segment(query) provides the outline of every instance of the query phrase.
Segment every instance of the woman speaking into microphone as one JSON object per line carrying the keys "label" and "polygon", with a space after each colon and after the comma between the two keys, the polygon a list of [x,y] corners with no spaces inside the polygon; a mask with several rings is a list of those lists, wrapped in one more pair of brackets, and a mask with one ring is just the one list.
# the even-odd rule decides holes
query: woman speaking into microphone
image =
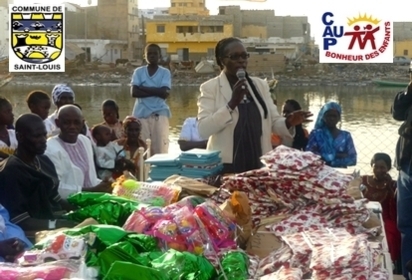
{"label": "woman speaking into microphone", "polygon": [[250,77],[246,72],[249,55],[241,41],[237,38],[230,37],[219,41],[215,48],[215,58],[222,71],[220,75],[207,81],[200,86],[200,96],[198,102],[198,128],[200,136],[205,139],[209,138],[207,149],[221,151],[221,156],[224,166],[222,174],[233,173],[238,173],[260,168],[262,164],[259,158],[272,149],[270,140],[272,131],[283,139],[283,143],[291,146],[294,135],[294,126],[307,121],[312,114],[304,111],[295,111],[286,118],[280,116],[270,96],[269,88],[266,81],[256,77]]}

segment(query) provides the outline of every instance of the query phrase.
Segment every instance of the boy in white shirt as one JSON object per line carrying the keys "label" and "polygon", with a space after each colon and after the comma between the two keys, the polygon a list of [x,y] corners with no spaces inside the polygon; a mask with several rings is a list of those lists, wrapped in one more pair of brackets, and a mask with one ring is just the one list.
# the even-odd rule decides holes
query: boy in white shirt
{"label": "boy in white shirt", "polygon": [[115,142],[111,142],[112,132],[110,128],[106,126],[102,125],[97,125],[92,128],[92,135],[96,142],[96,145],[94,145],[95,160],[97,169],[98,177],[101,179],[107,178],[111,178],[113,171],[115,167],[116,160],[120,157],[125,157],[123,147],[119,145]]}

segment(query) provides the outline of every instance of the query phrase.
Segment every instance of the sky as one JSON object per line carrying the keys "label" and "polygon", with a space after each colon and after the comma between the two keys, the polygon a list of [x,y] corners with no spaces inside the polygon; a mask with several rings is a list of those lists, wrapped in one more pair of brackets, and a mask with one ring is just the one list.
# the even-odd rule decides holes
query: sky
{"label": "sky", "polygon": [[[324,28],[320,19],[322,14],[327,11],[338,11],[347,14],[348,17],[357,16],[359,12],[371,14],[375,17],[386,17],[386,20],[390,20],[400,22],[408,22],[412,21],[410,8],[411,6],[410,1],[404,0],[351,0],[341,1],[319,0],[266,0],[266,2],[250,2],[246,0],[241,1],[223,0],[205,0],[207,8],[209,9],[211,14],[217,14],[219,6],[228,5],[239,5],[243,9],[274,9],[277,16],[307,16],[312,29],[311,36],[318,38],[322,35]],[[157,7],[170,7],[170,0],[157,0],[153,1],[139,0],[138,5],[138,9],[147,9]],[[15,0],[15,4],[28,4],[29,2],[36,3],[54,3],[69,2],[81,5],[87,5],[88,0],[38,0],[34,1],[22,0]],[[91,0],[92,4],[96,4],[98,0]]]}

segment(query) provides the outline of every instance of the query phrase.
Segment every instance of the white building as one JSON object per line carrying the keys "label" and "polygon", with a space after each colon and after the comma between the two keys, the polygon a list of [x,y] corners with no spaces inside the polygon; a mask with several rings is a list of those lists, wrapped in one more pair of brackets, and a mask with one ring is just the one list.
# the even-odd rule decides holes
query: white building
{"label": "white building", "polygon": [[122,51],[127,47],[127,41],[115,40],[110,40],[90,39],[86,40],[82,39],[66,39],[66,43],[72,43],[79,47],[83,49],[90,49],[90,57],[92,62],[98,60],[103,63],[115,63],[116,59],[120,59]]}
{"label": "white building", "polygon": [[148,9],[139,9],[138,13],[139,17],[139,18],[143,16],[143,17],[151,19],[153,19],[154,16],[161,15],[168,15],[169,11],[169,8],[167,7],[156,7],[158,8]]}

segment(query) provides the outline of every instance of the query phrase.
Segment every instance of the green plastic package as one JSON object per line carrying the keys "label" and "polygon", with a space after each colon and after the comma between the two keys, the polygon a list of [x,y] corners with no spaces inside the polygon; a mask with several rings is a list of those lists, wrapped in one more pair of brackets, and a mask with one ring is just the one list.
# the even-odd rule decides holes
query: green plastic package
{"label": "green plastic package", "polygon": [[92,225],[77,229],[68,230],[63,233],[74,236],[84,235],[89,242],[88,243],[89,249],[86,256],[86,264],[93,267],[97,266],[100,267],[100,275],[105,275],[115,261],[125,261],[137,264],[149,265],[152,260],[157,258],[163,254],[158,247],[158,240],[151,236],[127,232],[120,227],[107,225]]}
{"label": "green plastic package", "polygon": [[116,201],[120,203],[132,202],[133,203],[138,204],[138,202],[121,197],[106,193],[96,192],[81,192],[70,195],[67,200],[70,204],[76,205],[80,207],[84,207],[108,201]]}
{"label": "green plastic package", "polygon": [[88,218],[92,218],[99,222],[99,223],[104,224],[123,226],[123,225],[132,212],[138,209],[137,203],[129,202],[125,202],[121,203],[116,201],[109,200],[96,204],[90,205],[68,213],[63,216],[66,218],[74,221],[81,222]]}
{"label": "green plastic package", "polygon": [[187,252],[181,252],[171,249],[170,249],[160,257],[156,259],[151,262],[152,267],[160,271],[165,275],[167,275],[169,280],[208,280],[216,278],[216,271],[207,259],[202,256],[197,256]]}
{"label": "green plastic package", "polygon": [[221,266],[222,264],[223,271],[219,277],[219,280],[225,280],[225,279],[229,280],[248,279],[248,259],[247,255],[243,252],[239,251],[228,251],[223,257],[221,261]]}
{"label": "green plastic package", "polygon": [[[137,264],[145,266],[150,266],[151,261],[161,256],[163,253],[159,251],[157,252],[148,252],[142,253],[138,252],[137,248],[129,241],[124,241],[112,245],[99,254],[98,259],[98,263],[100,270],[101,275],[106,275],[110,269],[113,263],[117,261],[122,261],[130,263]],[[146,237],[150,238],[149,236]]]}
{"label": "green plastic package", "polygon": [[102,280],[133,280],[137,279],[142,280],[169,280],[169,278],[163,273],[159,271],[152,268],[126,262],[117,261],[113,263],[108,272]]}

